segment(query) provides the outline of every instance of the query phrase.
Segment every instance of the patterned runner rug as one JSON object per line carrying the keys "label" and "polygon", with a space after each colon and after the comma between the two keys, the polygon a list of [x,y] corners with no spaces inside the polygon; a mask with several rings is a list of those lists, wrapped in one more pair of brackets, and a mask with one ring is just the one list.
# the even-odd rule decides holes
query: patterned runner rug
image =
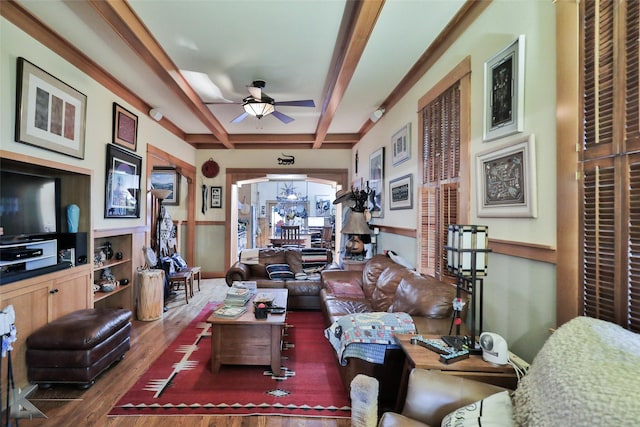
{"label": "patterned runner rug", "polygon": [[341,383],[335,351],[324,337],[322,315],[318,312],[288,312],[282,355],[282,376],[274,377],[269,366],[239,366],[223,365],[218,374],[211,373],[211,338],[210,325],[205,322],[215,306],[209,303],[202,311],[118,402],[108,415],[244,415],[271,414],[297,416],[346,418],[350,416],[349,398]]}

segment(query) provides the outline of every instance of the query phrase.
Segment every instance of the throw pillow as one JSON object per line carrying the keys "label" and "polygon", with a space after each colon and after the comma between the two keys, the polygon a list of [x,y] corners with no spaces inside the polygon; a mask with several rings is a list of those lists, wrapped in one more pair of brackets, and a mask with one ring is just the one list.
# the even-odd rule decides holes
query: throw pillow
{"label": "throw pillow", "polygon": [[185,260],[178,253],[174,253],[171,257],[173,261],[176,265],[177,269],[180,270],[187,268],[187,264]]}
{"label": "throw pillow", "polygon": [[294,273],[290,269],[288,264],[270,264],[266,266],[267,273],[270,279],[274,280],[275,279],[294,279]]}
{"label": "throw pillow", "polygon": [[305,248],[301,250],[302,268],[304,272],[308,274],[315,273],[322,271],[326,266],[329,261],[328,256],[328,251],[325,249]]}
{"label": "throw pillow", "polygon": [[484,399],[463,407],[445,416],[442,421],[441,427],[461,427],[474,426],[495,427],[509,427],[514,426],[512,404],[510,395],[508,391],[504,391],[492,395]]}
{"label": "throw pillow", "polygon": [[332,294],[338,297],[360,298],[364,298],[364,293],[359,285],[346,281],[331,280],[327,280],[325,284],[328,291]]}

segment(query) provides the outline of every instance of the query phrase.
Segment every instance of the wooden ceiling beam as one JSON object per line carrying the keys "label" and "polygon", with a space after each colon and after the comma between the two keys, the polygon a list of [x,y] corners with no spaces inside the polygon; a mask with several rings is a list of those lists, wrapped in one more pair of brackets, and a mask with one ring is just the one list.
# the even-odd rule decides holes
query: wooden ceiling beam
{"label": "wooden ceiling beam", "polygon": [[[231,143],[238,149],[256,148],[263,149],[273,149],[274,145],[285,146],[289,149],[307,149],[314,148],[315,136],[311,134],[234,134],[229,136]],[[329,134],[324,139],[322,148],[341,149],[351,149],[360,139],[360,134]],[[226,148],[212,134],[188,134],[185,138],[186,142],[198,149],[209,148]]]}
{"label": "wooden ceiling beam", "polygon": [[123,0],[90,0],[89,2],[98,13],[113,29],[151,69],[164,83],[171,90],[183,100],[189,109],[212,133],[226,148],[233,148],[228,135],[224,128],[207,107],[203,104],[201,99],[184,78],[177,67],[162,48],[133,11],[127,2]]}
{"label": "wooden ceiling beam", "polygon": [[339,53],[334,55],[335,63],[329,76],[327,87],[328,92],[323,102],[323,107],[316,131],[316,135],[313,148],[319,148],[324,141],[331,123],[339,105],[342,100],[362,55],[385,2],[384,0],[360,0],[351,2],[346,2],[345,11],[338,41],[336,45]]}

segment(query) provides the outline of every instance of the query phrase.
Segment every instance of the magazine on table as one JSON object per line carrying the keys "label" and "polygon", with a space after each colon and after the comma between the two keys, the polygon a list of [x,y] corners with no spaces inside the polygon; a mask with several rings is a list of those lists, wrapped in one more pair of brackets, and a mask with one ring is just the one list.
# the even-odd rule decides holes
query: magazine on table
{"label": "magazine on table", "polygon": [[236,318],[244,314],[247,310],[247,306],[228,306],[226,305],[219,308],[214,311],[214,317],[229,318]]}

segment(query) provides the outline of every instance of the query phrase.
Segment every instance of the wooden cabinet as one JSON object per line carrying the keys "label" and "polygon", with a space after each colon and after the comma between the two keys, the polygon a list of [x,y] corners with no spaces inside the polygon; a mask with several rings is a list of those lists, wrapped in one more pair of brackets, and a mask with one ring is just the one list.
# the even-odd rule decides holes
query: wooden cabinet
{"label": "wooden cabinet", "polygon": [[[23,388],[28,385],[25,356],[26,348],[26,340],[30,334],[40,327],[68,313],[93,306],[92,293],[92,265],[86,264],[51,272],[39,273],[40,268],[57,264],[57,249],[55,239],[46,239],[33,243],[4,244],[4,249],[35,248],[42,249],[42,256],[33,258],[25,263],[25,270],[33,270],[37,275],[31,275],[27,278],[0,286],[0,310],[12,304],[16,317],[17,340],[13,345],[12,359],[15,383],[16,387]],[[60,215],[64,215],[61,210],[70,204],[77,204],[80,209],[79,231],[85,233],[91,231],[91,192],[92,170],[8,151],[0,150],[0,169],[15,170],[23,173],[54,177],[60,180]],[[3,362],[2,378],[1,383],[7,384],[6,366]],[[62,216],[60,233],[67,232],[66,222]],[[11,267],[12,261],[7,261],[2,267]]]}
{"label": "wooden cabinet", "polygon": [[[120,284],[124,279],[129,282],[125,285],[119,285],[114,290],[109,292],[97,291],[93,293],[93,307],[100,307],[124,308],[134,310],[134,276],[135,268],[133,258],[133,245],[134,237],[131,232],[124,230],[94,230],[94,284],[99,285],[105,273],[110,272]],[[108,259],[100,260],[102,252]]]}
{"label": "wooden cabinet", "polygon": [[[39,276],[2,286],[0,294],[0,307],[13,306],[16,316],[17,341],[13,345],[14,350],[12,356],[15,382],[17,387],[23,387],[28,383],[25,360],[26,344],[27,337],[38,328],[63,315],[81,309],[85,309],[90,306],[91,278],[91,269],[89,265],[85,265]],[[3,385],[7,374],[3,372]]]}

